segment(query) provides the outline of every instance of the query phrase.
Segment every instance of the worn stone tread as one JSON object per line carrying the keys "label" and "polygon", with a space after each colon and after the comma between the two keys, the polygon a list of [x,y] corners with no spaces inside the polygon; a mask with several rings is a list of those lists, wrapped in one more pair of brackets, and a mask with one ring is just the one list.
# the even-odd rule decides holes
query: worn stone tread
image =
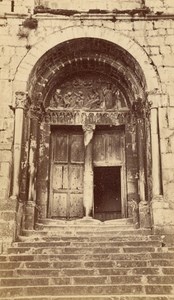
{"label": "worn stone tread", "polygon": [[[145,246],[143,247],[139,246],[137,251],[137,247],[132,247],[128,246],[124,247],[113,247],[109,246],[108,248],[105,244],[105,247],[77,247],[73,246],[73,247],[69,246],[59,247],[61,246],[49,247],[34,247],[34,244],[33,247],[12,247],[8,249],[8,254],[12,255],[25,254],[55,254],[109,254],[113,254],[122,253],[120,254],[129,253],[135,253],[133,254],[140,253],[163,253],[167,251],[166,249],[159,247],[152,247]],[[174,251],[169,252],[174,254]]]}
{"label": "worn stone tread", "polygon": [[157,285],[167,285],[174,284],[174,276],[168,275],[140,275],[113,275],[107,276],[102,275],[98,276],[99,275],[87,276],[78,276],[74,275],[70,276],[61,276],[56,277],[52,276],[53,277],[47,277],[43,274],[42,276],[34,277],[17,277],[13,276],[13,277],[4,278],[0,279],[0,287],[26,286],[41,285],[45,286],[46,285],[50,286],[59,285],[65,285],[69,286],[80,285],[84,286],[85,285],[91,285],[91,284],[95,285],[102,284],[104,288],[107,284],[115,284],[119,285],[126,284],[148,284],[149,286],[154,284]]}
{"label": "worn stone tread", "polygon": [[54,231],[52,227],[50,230],[50,232],[46,227],[45,230],[35,230],[37,231],[31,230],[23,230],[23,235],[26,236],[32,236],[33,234],[41,236],[47,236],[51,235],[51,237],[53,236],[62,237],[62,235],[65,237],[73,236],[78,237],[82,237],[86,238],[86,236],[91,237],[99,237],[101,238],[106,236],[106,232],[107,232],[107,236],[111,236],[112,237],[120,235],[121,236],[128,235],[132,235],[132,234],[136,236],[139,235],[146,235],[151,234],[151,230],[149,229],[134,229],[130,228],[130,230],[127,225],[125,228],[126,229],[119,230],[121,229],[109,231],[104,230],[102,231],[96,231],[96,232],[91,230],[87,231],[76,231],[72,232],[70,229],[68,232],[65,232],[62,228],[62,231],[60,231],[55,228],[55,230]]}
{"label": "worn stone tread", "polygon": [[[52,296],[47,296],[45,297],[41,296],[36,296],[35,299],[42,300],[83,300],[107,300],[174,300],[174,297],[169,295],[162,295],[164,296],[159,295],[153,296],[154,295],[142,296],[144,295],[139,296],[133,295],[135,296],[127,295],[123,296],[115,295],[94,295],[86,296],[88,295],[82,296],[79,295],[75,296]],[[27,296],[29,297],[16,297],[12,299],[14,300],[33,300],[33,296],[31,297]],[[1,298],[1,300],[13,300],[10,298]]]}
{"label": "worn stone tread", "polygon": [[103,242],[101,243],[112,242],[119,242],[119,241],[123,242],[127,242],[131,241],[135,242],[144,241],[142,242],[149,241],[161,241],[161,236],[154,235],[150,234],[146,234],[142,235],[141,234],[137,235],[136,232],[132,235],[128,234],[126,235],[108,236],[80,236],[74,236],[70,235],[66,236],[60,235],[62,236],[56,236],[52,234],[51,236],[47,235],[48,236],[43,236],[38,233],[36,235],[36,231],[31,231],[31,234],[28,236],[20,236],[18,237],[18,241],[23,242],[64,242],[76,242],[80,243],[82,242],[89,243]]}
{"label": "worn stone tread", "polygon": [[6,297],[13,297],[26,295],[27,296],[39,296],[43,295],[45,296],[49,295],[50,296],[65,295],[96,295],[94,294],[101,295],[107,295],[111,294],[120,295],[136,295],[134,294],[142,295],[146,295],[150,294],[157,295],[164,295],[162,294],[174,295],[174,285],[165,284],[161,285],[148,285],[134,284],[114,285],[110,284],[105,286],[101,285],[83,285],[83,289],[81,285],[69,286],[65,285],[59,286],[55,285],[51,286],[35,286],[25,287],[21,286],[15,287],[0,287],[0,292],[1,298]]}
{"label": "worn stone tread", "polygon": [[[89,247],[96,247],[94,248],[101,247],[121,247],[119,246],[126,247],[161,247],[161,243],[162,244],[160,240],[141,240],[139,241],[108,241],[106,246],[106,241],[101,242],[103,241],[98,242],[94,241],[83,242],[73,241],[51,241],[53,242],[46,241],[22,242],[14,242],[13,245],[14,248],[27,248],[50,247],[78,247],[82,248]],[[11,246],[10,249],[12,248]]]}
{"label": "worn stone tread", "polygon": [[[99,276],[106,275],[106,276],[111,275],[109,276],[116,275],[131,275],[129,276],[136,275],[157,275],[155,276],[162,275],[160,276],[167,275],[174,275],[174,267],[157,267],[159,268],[153,267],[148,267],[144,268],[140,267],[132,268],[122,268],[116,267],[118,268],[98,268],[97,270],[93,268],[66,268],[58,270],[51,268],[53,269],[44,269],[44,276],[75,276],[88,276],[95,275]],[[43,275],[43,271],[41,268],[37,269],[36,268],[28,269],[20,268],[15,270],[15,274],[17,275],[28,276],[34,275],[35,276],[41,276]]]}
{"label": "worn stone tread", "polygon": [[111,261],[121,260],[140,261],[149,260],[152,262],[156,260],[165,260],[174,261],[174,253],[168,252],[169,253],[164,252],[158,253],[149,253],[143,252],[145,253],[97,253],[85,254],[87,253],[81,254],[69,253],[55,254],[49,253],[51,254],[36,254],[31,253],[3,255],[0,256],[0,262],[3,262],[8,261],[6,262],[15,261],[54,261],[52,260],[59,261],[70,261],[74,260],[79,261],[102,261],[113,260]]}

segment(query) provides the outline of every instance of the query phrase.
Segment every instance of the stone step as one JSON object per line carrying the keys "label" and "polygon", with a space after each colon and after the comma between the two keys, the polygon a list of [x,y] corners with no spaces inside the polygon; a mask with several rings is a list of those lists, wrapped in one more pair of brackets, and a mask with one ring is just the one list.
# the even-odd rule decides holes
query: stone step
{"label": "stone step", "polygon": [[87,261],[91,260],[95,261],[116,260],[148,260],[156,260],[163,259],[174,260],[174,252],[162,252],[156,253],[152,252],[152,253],[108,253],[101,254],[103,253],[91,254],[70,254],[66,253],[62,254],[48,254],[50,253],[44,254],[21,254],[1,255],[0,257],[0,261],[47,261],[51,260],[60,261],[69,261],[73,260],[80,261]]}
{"label": "stone step", "polygon": [[128,229],[126,225],[126,227],[123,231],[123,229],[114,230],[110,231],[104,231],[106,230],[100,231],[93,231],[92,229],[84,232],[79,230],[80,231],[74,230],[76,231],[71,231],[70,229],[66,231],[62,229],[62,231],[55,229],[54,231],[52,227],[49,231],[48,229],[42,230],[23,230],[23,235],[26,236],[38,235],[39,236],[47,236],[68,237],[70,236],[83,237],[85,238],[86,236],[91,237],[97,237],[101,238],[106,236],[107,233],[107,237],[112,237],[120,235],[120,236],[131,235],[136,235],[134,236],[141,235],[146,235],[151,234],[151,230],[149,229],[131,229],[133,228]]}
{"label": "stone step", "polygon": [[103,222],[99,220],[90,218],[88,219],[83,218],[83,219],[68,220],[52,219],[47,218],[45,219],[40,219],[39,218],[38,223],[50,225],[56,224],[59,225],[66,225],[70,226],[74,225],[87,226],[99,226],[121,225],[121,224],[125,225],[129,224],[133,224],[133,219],[131,218],[123,218],[119,219],[107,220]]}
{"label": "stone step", "polygon": [[44,286],[65,285],[69,286],[80,285],[84,286],[91,285],[102,285],[104,287],[109,284],[115,285],[126,284],[140,284],[145,285],[143,284],[149,285],[153,284],[157,285],[174,284],[174,276],[168,275],[145,275],[141,275],[143,276],[137,275],[119,275],[101,276],[103,275],[98,276],[92,275],[94,276],[81,276],[61,277],[63,276],[55,277],[46,277],[43,273],[42,277],[24,277],[26,278],[12,277],[4,278],[0,279],[0,287],[27,286],[40,286],[40,285]]}
{"label": "stone step", "polygon": [[162,275],[174,275],[174,267],[146,267],[122,268],[116,267],[118,268],[100,268],[96,269],[90,268],[64,268],[60,270],[53,269],[44,269],[44,274],[42,268],[37,269],[33,267],[32,269],[26,269],[19,266],[19,268],[12,270],[14,269],[6,270],[0,270],[0,277],[2,278],[6,277],[19,276],[25,277],[34,276],[42,276],[51,277],[51,276],[55,277],[74,276],[91,276],[98,275],[96,276],[123,275],[131,275],[129,276],[136,275]]}
{"label": "stone step", "polygon": [[54,231],[65,232],[72,232],[76,231],[80,233],[87,232],[112,232],[126,230],[133,230],[135,229],[134,224],[128,224],[130,225],[125,224],[107,225],[101,225],[97,226],[93,225],[80,225],[80,226],[76,224],[77,225],[70,225],[50,224],[46,224],[36,223],[35,229],[37,230]]}
{"label": "stone step", "polygon": [[[96,295],[84,296],[76,295],[78,296],[73,296],[69,295],[71,296],[50,296],[35,296],[34,300],[36,299],[41,300],[174,300],[174,296],[166,295],[161,296],[155,295],[157,296],[149,295],[148,296],[144,295],[139,296],[137,295],[128,295],[124,296],[118,295],[110,295],[101,296],[103,295],[98,296]],[[12,299],[14,300],[33,300],[33,297],[29,297],[31,296],[27,297],[16,297]],[[1,298],[1,300],[11,300],[11,298]]]}
{"label": "stone step", "polygon": [[160,241],[164,239],[161,236],[149,234],[144,234],[142,236],[140,232],[137,236],[136,231],[132,234],[126,234],[122,236],[123,235],[118,234],[115,236],[97,236],[99,237],[93,236],[74,236],[70,235],[64,236],[55,236],[57,235],[43,236],[39,235],[37,231],[32,231],[27,230],[26,233],[29,236],[18,236],[18,241],[37,241],[44,242],[42,241],[51,242],[64,241],[89,242],[101,242],[120,241],[124,242],[129,241],[138,241],[136,242],[143,241]]}
{"label": "stone step", "polygon": [[167,247],[160,248],[162,247],[150,247],[146,246],[142,247],[132,247],[128,246],[124,247],[113,247],[105,245],[104,247],[74,247],[70,246],[60,247],[54,246],[56,247],[47,247],[49,246],[41,247],[10,247],[8,250],[8,254],[50,254],[48,255],[55,254],[105,254],[110,253],[108,254],[123,253],[160,253],[169,252],[169,251]]}
{"label": "stone step", "polygon": [[117,285],[108,284],[104,286],[102,285],[90,285],[73,285],[75,286],[66,285],[56,286],[58,285],[46,286],[48,285],[40,286],[29,286],[7,287],[0,287],[0,299],[7,297],[13,297],[19,296],[17,297],[28,296],[35,298],[37,296],[58,296],[56,295],[63,296],[82,295],[86,296],[87,295],[133,295],[131,296],[138,295],[162,295],[174,295],[173,289],[174,287],[172,284],[168,284],[158,285],[154,284],[150,285],[144,284],[115,284]]}
{"label": "stone step", "polygon": [[[41,242],[43,241],[25,242],[15,242],[14,241],[13,246],[15,248],[18,248],[20,252],[20,248],[42,248],[46,247],[50,248],[54,247],[67,247],[86,248],[90,247],[94,248],[101,247],[99,248],[104,248],[129,247],[161,247],[162,243],[160,240],[148,241],[149,240],[145,241],[115,241],[117,242],[113,241],[98,242],[92,241],[88,242],[68,241],[49,241]],[[174,249],[170,247],[171,250]],[[10,249],[14,249],[13,248],[10,248]]]}
{"label": "stone step", "polygon": [[[125,296],[117,295],[118,296],[114,295],[101,296],[103,295],[97,296],[98,295],[82,296],[79,295],[75,296],[65,296],[67,297],[61,296],[43,296],[35,296],[34,300],[36,299],[41,300],[174,300],[174,296],[166,295],[160,296],[147,295],[149,296],[143,295],[139,296],[133,295],[135,296],[129,295]],[[12,299],[14,300],[33,300],[33,296],[32,299],[29,295],[29,297],[22,298],[24,297],[16,297]],[[11,300],[11,298],[1,298],[1,300]]]}
{"label": "stone step", "polygon": [[5,299],[13,300],[62,299],[66,300],[73,299],[80,299],[139,300],[172,300],[172,294],[174,298],[174,246],[166,247],[164,241],[163,236],[152,235],[150,229],[134,229],[130,220],[126,224],[122,221],[105,224],[97,220],[95,224],[78,221],[79,224],[73,221],[71,226],[54,220],[42,220],[37,226],[37,230],[34,231],[24,230],[25,235],[20,237],[8,250],[7,254],[0,255],[0,300]]}
{"label": "stone step", "polygon": [[147,260],[132,260],[134,259],[128,260],[124,259],[124,260],[119,259],[117,260],[108,260],[102,261],[98,260],[80,261],[74,260],[73,262],[72,260],[68,261],[69,260],[63,261],[56,261],[50,258],[48,261],[22,261],[24,260],[18,261],[1,261],[0,264],[0,269],[4,270],[9,269],[21,268],[24,269],[39,269],[48,269],[56,269],[58,268],[63,269],[68,268],[75,269],[73,268],[88,269],[95,268],[99,269],[108,268],[134,268],[161,267],[174,267],[174,260],[168,259],[161,259],[159,260],[157,259],[149,261],[149,259]]}

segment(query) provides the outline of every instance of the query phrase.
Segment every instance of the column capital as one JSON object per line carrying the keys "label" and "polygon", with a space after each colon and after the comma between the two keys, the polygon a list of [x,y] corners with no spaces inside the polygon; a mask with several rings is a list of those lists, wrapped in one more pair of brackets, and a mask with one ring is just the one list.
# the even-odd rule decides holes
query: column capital
{"label": "column capital", "polygon": [[28,93],[23,91],[16,91],[15,94],[15,109],[19,109],[18,108],[22,109],[26,109],[28,107],[29,101]]}

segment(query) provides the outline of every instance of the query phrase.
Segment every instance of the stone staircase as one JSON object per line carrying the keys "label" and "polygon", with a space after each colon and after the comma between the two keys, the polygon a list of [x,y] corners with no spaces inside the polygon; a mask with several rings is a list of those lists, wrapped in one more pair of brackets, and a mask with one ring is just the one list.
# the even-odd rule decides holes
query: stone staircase
{"label": "stone staircase", "polygon": [[111,300],[174,300],[174,247],[165,245],[161,236],[152,235],[150,230],[144,229],[135,229],[130,219],[124,219],[102,222],[97,220],[87,219],[72,221],[62,221],[45,219],[36,224],[36,231],[24,231],[18,242],[15,242],[8,252],[0,256],[0,299],[28,300],[30,299],[51,300],[55,299],[66,300],[94,299]]}

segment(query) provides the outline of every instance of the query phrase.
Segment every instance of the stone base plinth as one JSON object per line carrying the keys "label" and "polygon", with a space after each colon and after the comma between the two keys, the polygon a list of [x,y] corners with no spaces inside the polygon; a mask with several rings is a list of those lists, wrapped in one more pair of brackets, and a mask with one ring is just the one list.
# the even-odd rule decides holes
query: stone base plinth
{"label": "stone base plinth", "polygon": [[7,249],[16,238],[16,216],[17,202],[17,198],[14,196],[10,197],[11,198],[1,200],[0,207],[0,253],[5,253]]}
{"label": "stone base plinth", "polygon": [[166,201],[163,197],[159,195],[153,198],[151,203],[151,207],[152,223],[153,233],[158,234],[174,234],[174,209],[171,208],[169,202]]}
{"label": "stone base plinth", "polygon": [[139,204],[139,222],[140,228],[151,228],[151,224],[150,211],[149,203],[145,201],[141,201]]}
{"label": "stone base plinth", "polygon": [[29,200],[26,206],[25,213],[25,229],[29,230],[33,230],[35,226],[35,206],[36,206],[34,202],[30,201]]}

